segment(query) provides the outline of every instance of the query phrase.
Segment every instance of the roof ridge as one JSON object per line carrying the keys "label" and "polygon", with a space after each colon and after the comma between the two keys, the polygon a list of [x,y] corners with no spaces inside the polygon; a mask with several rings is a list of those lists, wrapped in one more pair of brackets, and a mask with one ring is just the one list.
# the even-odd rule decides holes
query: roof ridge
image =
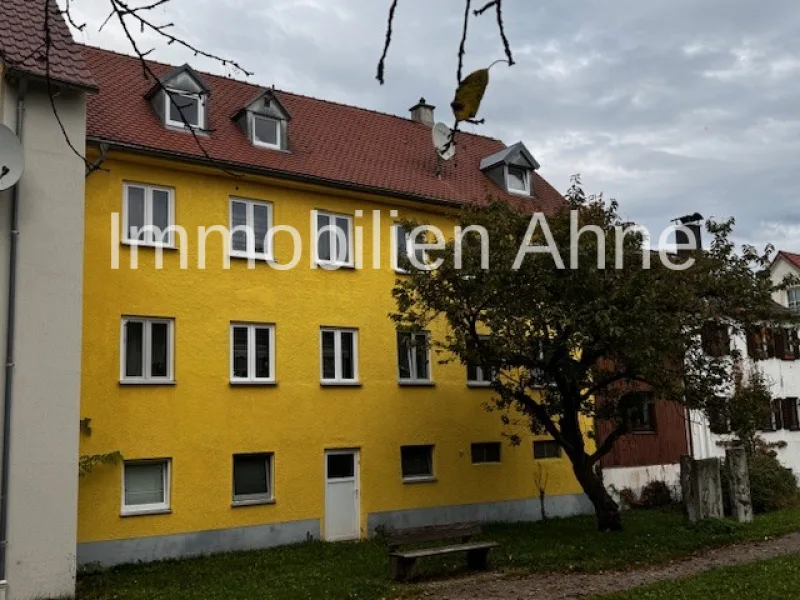
{"label": "roof ridge", "polygon": [[[258,90],[273,89],[277,92],[297,97],[365,112],[376,115],[398,119],[406,123],[417,123],[408,118],[395,114],[328,99],[318,97],[260,84],[235,77],[230,77],[192,68],[200,75],[231,81],[250,86]],[[139,57],[126,53],[89,44],[76,42],[77,45],[92,51],[99,51],[112,54],[139,62]],[[459,130],[459,134],[505,144],[501,139],[486,135]],[[156,60],[146,59],[147,63],[169,68],[178,68],[183,66]]]}

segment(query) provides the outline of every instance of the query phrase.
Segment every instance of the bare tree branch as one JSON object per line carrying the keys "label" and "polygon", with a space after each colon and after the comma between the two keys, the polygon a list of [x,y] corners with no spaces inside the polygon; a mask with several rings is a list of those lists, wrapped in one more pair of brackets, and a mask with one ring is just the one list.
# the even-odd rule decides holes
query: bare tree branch
{"label": "bare tree branch", "polygon": [[385,63],[391,42],[393,31],[393,24],[398,3],[398,0],[392,0],[387,21],[387,25],[385,37],[385,43],[382,55],[378,63],[376,79],[377,78],[381,85],[385,84]]}
{"label": "bare tree branch", "polygon": [[466,44],[468,32],[468,26],[470,14],[471,0],[466,0],[465,12],[463,26],[462,35],[458,55],[457,84],[461,83],[463,79],[463,62],[466,51]]}

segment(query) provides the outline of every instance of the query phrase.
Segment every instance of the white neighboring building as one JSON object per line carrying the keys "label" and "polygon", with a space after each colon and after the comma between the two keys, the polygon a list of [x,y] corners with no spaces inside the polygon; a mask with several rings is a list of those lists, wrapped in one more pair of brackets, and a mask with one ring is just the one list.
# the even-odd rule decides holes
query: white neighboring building
{"label": "white neighboring building", "polygon": [[[0,538],[0,598],[12,600],[71,597],[75,590],[79,425],[81,354],[85,164],[69,148],[51,106],[43,57],[44,3],[31,0],[0,0],[0,122],[16,133],[22,144],[26,171],[16,186],[0,193],[0,342],[5,368],[0,370],[0,421],[6,406],[10,406],[5,455],[6,502],[0,501],[0,524],[5,521],[5,541]],[[86,124],[86,95],[95,88],[79,47],[75,46],[55,1],[51,0],[50,88],[64,128],[78,153],[84,151]],[[13,327],[11,355],[6,352],[10,323]],[[15,225],[11,207],[18,206]]]}
{"label": "white neighboring building", "polygon": [[[741,355],[754,363],[772,385],[771,392],[777,400],[770,425],[766,424],[761,436],[769,443],[784,442],[785,448],[776,449],[780,461],[800,477],[800,391],[800,338],[795,330],[775,336],[771,331],[761,338],[748,340],[743,336],[735,336],[732,343]],[[712,433],[708,418],[699,412],[693,410],[691,420],[692,444],[695,458],[723,457],[726,451],[721,443],[730,439],[731,435]],[[780,251],[771,266],[771,278],[774,283],[781,283],[787,275],[800,276],[800,255]],[[794,311],[800,311],[800,286],[775,294],[773,299],[779,304]]]}

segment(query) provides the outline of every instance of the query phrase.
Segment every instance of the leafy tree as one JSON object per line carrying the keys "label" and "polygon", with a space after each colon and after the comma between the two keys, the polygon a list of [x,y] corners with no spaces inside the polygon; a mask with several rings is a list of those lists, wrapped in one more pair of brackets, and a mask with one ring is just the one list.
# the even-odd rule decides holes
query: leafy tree
{"label": "leafy tree", "polygon": [[[619,439],[630,432],[635,395],[625,393],[632,386],[649,385],[659,397],[703,409],[710,400],[730,393],[732,356],[713,356],[703,351],[701,333],[708,323],[730,326],[734,333],[771,314],[773,285],[759,273],[767,266],[770,247],[762,255],[749,246],[737,253],[730,238],[734,220],[705,224],[712,238],[710,250],[662,257],[690,267],[680,271],[669,268],[645,244],[644,236],[626,226],[619,214],[617,203],[585,195],[576,177],[562,209],[546,218],[549,234],[542,226],[544,216],[497,201],[466,209],[460,217],[460,227],[483,226],[486,236],[471,231],[428,253],[431,264],[442,262],[436,269],[421,269],[408,262],[409,275],[398,280],[393,290],[398,309],[393,316],[399,326],[426,330],[433,320],[445,320],[447,335],[433,342],[444,359],[480,365],[495,372],[493,408],[516,412],[530,424],[531,431],[549,433],[570,459],[575,476],[593,505],[600,530],[616,530],[622,527],[619,508],[605,488],[595,468]],[[593,440],[589,419],[610,421],[612,431],[605,439]],[[593,232],[584,232],[570,249],[571,230],[590,225],[606,237],[604,245]],[[598,258],[605,258],[605,268],[598,268]]]}

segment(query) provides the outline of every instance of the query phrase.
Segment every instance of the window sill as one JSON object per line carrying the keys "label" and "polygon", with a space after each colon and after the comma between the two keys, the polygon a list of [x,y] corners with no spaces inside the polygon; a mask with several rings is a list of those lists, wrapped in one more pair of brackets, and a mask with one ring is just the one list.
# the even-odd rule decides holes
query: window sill
{"label": "window sill", "polygon": [[328,271],[347,270],[356,270],[354,263],[341,263],[320,261],[316,261],[315,264],[316,268]]}
{"label": "window sill", "polygon": [[173,380],[126,380],[124,379],[119,381],[119,385],[126,386],[175,386],[177,381]]}
{"label": "window sill", "polygon": [[320,384],[323,387],[361,387],[362,385],[361,381],[321,381]]}
{"label": "window sill", "polygon": [[434,483],[438,481],[437,477],[431,476],[426,476],[424,477],[415,477],[403,478],[403,484],[417,484]]}
{"label": "window sill", "polygon": [[399,380],[398,385],[402,387],[435,387],[436,385],[435,381],[417,380]]}
{"label": "window sill", "polygon": [[232,500],[231,507],[235,508],[240,507],[256,506],[275,505],[277,501],[273,498],[268,499],[263,499],[236,500]]}
{"label": "window sill", "polygon": [[510,194],[514,195],[527,197],[531,197],[531,194],[529,189],[528,191],[516,190],[509,189],[506,191]]}
{"label": "window sill", "polygon": [[467,387],[469,388],[480,389],[490,389],[492,386],[492,384],[487,382],[467,382]]}
{"label": "window sill", "polygon": [[263,262],[267,264],[278,264],[274,257],[269,255],[252,254],[229,252],[227,256],[231,259],[251,261],[259,262]]}
{"label": "window sill", "polygon": [[162,244],[147,242],[132,240],[122,240],[121,243],[124,246],[140,248],[148,248],[173,251],[178,251],[179,247],[173,244]]}
{"label": "window sill", "polygon": [[123,510],[120,514],[120,516],[125,518],[130,517],[146,516],[159,515],[167,515],[172,514],[172,510],[169,508],[154,508],[156,509],[140,510]]}
{"label": "window sill", "polygon": [[232,387],[275,387],[279,384],[276,380],[264,381],[244,381],[230,380],[228,384]]}

